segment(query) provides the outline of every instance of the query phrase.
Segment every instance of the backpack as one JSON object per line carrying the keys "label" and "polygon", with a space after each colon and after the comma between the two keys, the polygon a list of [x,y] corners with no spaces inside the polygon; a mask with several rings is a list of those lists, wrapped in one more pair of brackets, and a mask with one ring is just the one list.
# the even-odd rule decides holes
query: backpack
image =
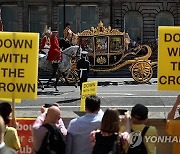
{"label": "backpack", "polygon": [[63,136],[63,135],[58,127],[53,127],[52,125],[48,124],[43,124],[42,126],[48,129],[48,131],[44,138],[40,148],[36,153],[39,154],[65,154],[65,140]]}
{"label": "backpack", "polygon": [[[143,141],[143,138],[149,127],[147,126],[145,126],[141,133],[138,135],[136,135],[132,136],[132,139],[133,143],[132,143],[129,148],[127,154],[147,154],[147,150]],[[139,142],[142,142],[136,146],[135,144]],[[135,146],[133,147],[131,147],[132,144]],[[135,132],[132,130],[131,128],[131,132]]]}
{"label": "backpack", "polygon": [[96,142],[93,148],[92,154],[109,154],[110,150],[111,152],[113,147],[114,142],[116,139],[118,135],[116,134],[114,134],[110,136],[102,136],[101,132],[97,132],[95,135]]}
{"label": "backpack", "polygon": [[116,141],[114,143],[113,148],[111,152],[108,154],[126,154],[126,152],[123,146],[124,145],[124,141],[122,136],[121,135],[119,136],[118,134]]}

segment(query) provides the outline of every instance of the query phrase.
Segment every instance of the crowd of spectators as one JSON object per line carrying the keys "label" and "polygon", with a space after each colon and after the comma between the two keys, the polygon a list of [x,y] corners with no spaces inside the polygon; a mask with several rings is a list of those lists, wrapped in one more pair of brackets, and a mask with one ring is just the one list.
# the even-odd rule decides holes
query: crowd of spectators
{"label": "crowd of spectators", "polygon": [[[43,142],[45,137],[49,130],[43,125],[48,124],[57,129],[61,132],[66,143],[66,147],[62,153],[63,154],[111,154],[130,153],[131,144],[134,142],[133,138],[132,133],[137,132],[142,132],[146,127],[145,135],[146,137],[153,136],[158,136],[156,127],[152,126],[147,126],[148,118],[148,108],[141,104],[137,104],[132,108],[131,112],[128,111],[124,113],[124,118],[125,122],[124,125],[121,121],[119,113],[117,109],[107,108],[104,113],[101,109],[101,101],[99,97],[95,95],[91,95],[86,98],[85,103],[85,114],[82,116],[71,120],[66,130],[65,126],[63,121],[61,117],[61,111],[60,106],[56,103],[49,106],[44,105],[41,109],[42,114],[38,116],[34,123],[32,128],[33,142],[33,154],[39,154],[38,150],[39,150]],[[19,141],[17,132],[16,128],[10,127],[10,120],[9,118],[12,111],[11,104],[4,102],[0,104],[0,153],[3,154],[9,153],[8,154],[15,153],[19,150],[21,146]],[[180,136],[179,131],[180,125],[178,120],[180,116],[180,111],[179,107],[180,103],[180,94],[169,112],[167,119],[166,128],[169,135],[176,136],[174,135]],[[156,149],[157,143],[148,141],[143,137],[141,142],[143,142],[145,146],[147,154],[156,154]],[[173,154],[178,154],[179,150],[179,143],[175,143],[173,149]],[[178,116],[176,116],[176,111],[178,111]],[[121,130],[123,124],[124,129]],[[121,151],[113,151],[118,149]]]}

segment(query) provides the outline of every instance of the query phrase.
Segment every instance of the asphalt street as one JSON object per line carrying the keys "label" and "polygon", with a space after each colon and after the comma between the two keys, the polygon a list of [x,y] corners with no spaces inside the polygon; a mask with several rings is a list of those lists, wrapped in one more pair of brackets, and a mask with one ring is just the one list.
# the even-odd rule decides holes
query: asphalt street
{"label": "asphalt street", "polygon": [[[167,113],[172,106],[176,98],[179,93],[178,91],[157,91],[157,78],[152,78],[149,83],[143,84],[136,84],[132,78],[89,78],[89,81],[98,81],[98,90],[97,94],[101,99],[102,103],[101,104],[102,109],[104,110],[108,108],[128,109],[129,111],[135,104],[140,103],[146,105],[149,109],[149,117],[152,118],[162,118],[162,119],[166,118]],[[62,117],[67,118],[72,118],[76,117],[80,115],[80,101],[79,88],[80,87],[76,88],[72,85],[59,84],[58,88],[60,92],[56,92],[53,87],[47,88],[43,90],[39,88],[38,91],[38,96],[37,100],[22,100],[22,103],[18,104],[18,102],[15,107],[16,109],[16,117],[37,117],[40,113],[40,108],[43,104],[47,103],[51,104],[55,102],[59,103],[61,107],[62,111]],[[45,79],[41,81],[45,83],[48,81]]]}

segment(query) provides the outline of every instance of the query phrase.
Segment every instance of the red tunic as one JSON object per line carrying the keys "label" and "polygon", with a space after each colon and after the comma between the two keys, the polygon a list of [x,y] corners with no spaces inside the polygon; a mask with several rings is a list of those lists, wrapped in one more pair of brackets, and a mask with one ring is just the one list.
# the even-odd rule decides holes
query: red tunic
{"label": "red tunic", "polygon": [[41,42],[40,50],[44,49],[44,47],[47,43],[48,46],[50,42],[49,41],[47,37],[48,36],[44,36]]}
{"label": "red tunic", "polygon": [[47,60],[51,61],[56,60],[61,60],[61,53],[58,40],[56,36],[51,36],[50,41],[51,46],[50,47],[50,51],[49,49]]}

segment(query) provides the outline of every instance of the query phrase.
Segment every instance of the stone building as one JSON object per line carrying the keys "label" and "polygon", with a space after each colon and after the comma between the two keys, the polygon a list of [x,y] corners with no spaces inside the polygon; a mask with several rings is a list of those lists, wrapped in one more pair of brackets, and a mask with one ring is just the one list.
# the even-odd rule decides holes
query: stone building
{"label": "stone building", "polygon": [[89,29],[93,26],[96,27],[99,21],[102,20],[105,26],[110,26],[114,28],[117,28],[122,31],[126,31],[130,34],[131,39],[141,43],[149,42],[153,42],[157,39],[158,35],[158,26],[162,25],[180,26],[180,1],[178,0],[113,0],[0,0],[1,15],[4,27],[4,31],[17,31],[34,32],[38,32],[42,35],[45,25],[55,28],[59,29],[59,37],[62,37],[62,33],[64,28],[65,22],[70,22],[72,29],[75,33],[83,31],[85,29]]}

